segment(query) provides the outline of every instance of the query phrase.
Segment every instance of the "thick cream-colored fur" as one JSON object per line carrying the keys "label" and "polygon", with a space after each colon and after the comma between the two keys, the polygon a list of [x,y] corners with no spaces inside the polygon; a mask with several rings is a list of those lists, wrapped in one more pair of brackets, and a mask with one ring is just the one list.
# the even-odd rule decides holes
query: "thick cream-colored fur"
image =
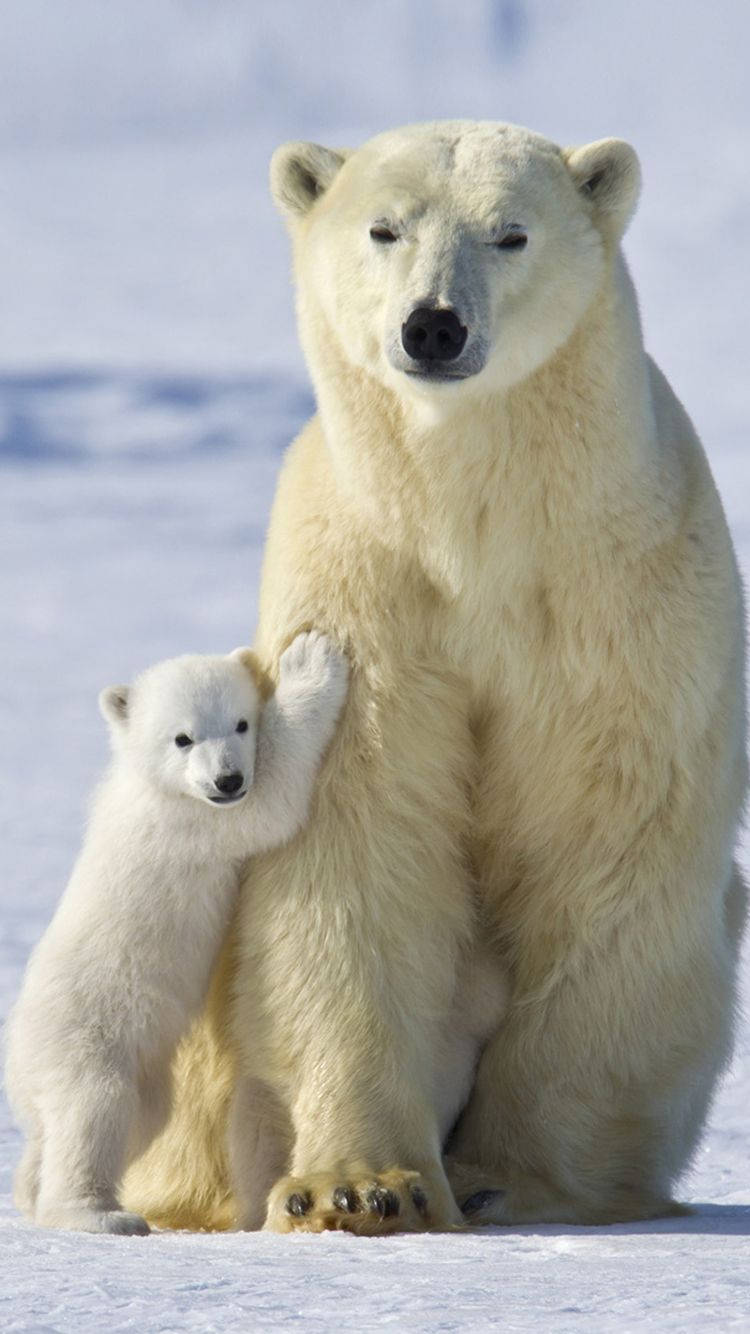
{"label": "thick cream-colored fur", "polygon": [[[398,1206],[405,1226],[450,1226],[458,1217],[440,1156],[448,1128],[446,1043],[458,1020],[476,938],[493,952],[497,978],[511,977],[512,1001],[483,1053],[471,1097],[450,1141],[452,1179],[463,1196],[490,1185],[477,1215],[486,1221],[597,1221],[642,1217],[670,1209],[674,1185],[693,1152],[732,1039],[736,958],[745,894],[731,857],[745,788],[741,593],[724,516],[702,449],[682,407],[643,349],[635,299],[618,244],[637,197],[638,167],[632,148],[612,139],[568,152],[517,127],[459,122],[419,126],[382,136],[349,155],[300,144],[278,151],[272,179],[294,239],[301,334],[321,409],[288,453],[272,513],[264,570],[258,652],[271,664],[299,626],[318,623],[349,648],[355,668],[345,716],[323,771],[310,824],[295,843],[256,862],[245,886],[235,938],[235,971],[216,1003],[230,1027],[234,1080],[200,1081],[198,1049],[183,1053],[182,1079],[191,1105],[191,1161],[181,1171],[169,1128],[146,1168],[166,1219],[184,1217],[213,1184],[216,1202],[201,1214],[207,1227],[226,1217],[227,1181],[211,1160],[212,1128],[228,1117],[229,1083],[267,1098],[287,1178],[272,1190],[267,1226],[393,1228]],[[412,373],[399,336],[408,312],[423,305],[456,309],[469,334],[454,383]],[[241,1104],[232,1119],[238,1219],[258,1225],[269,1183],[252,1148],[243,1153]],[[389,1194],[367,1217],[332,1206],[334,1188],[385,1180]],[[131,1178],[130,1199],[137,1204],[144,1171]]]}

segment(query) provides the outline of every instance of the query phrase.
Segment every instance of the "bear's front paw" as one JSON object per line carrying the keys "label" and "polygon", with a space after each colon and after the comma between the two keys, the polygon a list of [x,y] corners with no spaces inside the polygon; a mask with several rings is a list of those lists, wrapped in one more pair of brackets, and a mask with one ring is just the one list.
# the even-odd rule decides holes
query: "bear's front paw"
{"label": "bear's front paw", "polygon": [[281,1232],[300,1231],[348,1230],[361,1235],[381,1235],[401,1231],[448,1230],[460,1225],[461,1219],[452,1198],[435,1189],[417,1172],[392,1169],[379,1173],[368,1173],[358,1168],[348,1172],[314,1174],[303,1178],[285,1177],[276,1183],[270,1194],[265,1229]]}
{"label": "bear's front paw", "polygon": [[279,664],[279,690],[286,693],[300,690],[314,694],[326,700],[333,708],[340,709],[346,695],[349,673],[349,665],[345,655],[325,633],[315,630],[298,634],[281,656]]}

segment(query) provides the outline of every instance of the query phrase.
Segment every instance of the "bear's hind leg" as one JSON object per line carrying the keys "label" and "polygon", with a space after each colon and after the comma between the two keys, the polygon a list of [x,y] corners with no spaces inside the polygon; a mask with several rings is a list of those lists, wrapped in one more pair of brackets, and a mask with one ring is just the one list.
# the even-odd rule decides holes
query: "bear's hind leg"
{"label": "bear's hind leg", "polygon": [[[683,969],[642,971],[638,988],[629,988],[616,967],[613,951],[603,951],[556,988],[536,1018],[532,1006],[516,1005],[482,1057],[472,1094],[450,1146],[457,1159],[479,1164],[506,1192],[481,1208],[481,1221],[516,1224],[539,1222],[598,1224],[673,1215],[680,1210],[671,1194],[697,1143],[715,1081],[729,1051],[733,1002],[731,976],[695,959]],[[596,1006],[583,994],[585,985],[597,995]]]}
{"label": "bear's hind leg", "polygon": [[670,1198],[629,1190],[623,1186],[611,1189],[605,1203],[577,1198],[531,1172],[493,1170],[466,1164],[448,1156],[445,1162],[448,1177],[467,1226],[507,1225],[520,1226],[531,1223],[595,1225],[689,1215],[692,1210]]}

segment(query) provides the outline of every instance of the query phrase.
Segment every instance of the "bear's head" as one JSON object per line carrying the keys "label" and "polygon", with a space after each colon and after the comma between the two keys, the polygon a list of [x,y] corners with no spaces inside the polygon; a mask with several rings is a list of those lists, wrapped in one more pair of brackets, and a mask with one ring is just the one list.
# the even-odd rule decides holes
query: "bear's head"
{"label": "bear's head", "polygon": [[239,649],[226,656],[188,655],[163,661],[141,673],[131,686],[110,686],[99,695],[100,710],[110,726],[115,755],[130,771],[162,793],[195,797],[216,807],[236,804],[246,796],[254,777],[261,676],[254,653],[248,649]]}
{"label": "bear's head", "polygon": [[611,138],[567,151],[527,130],[503,123],[456,122],[422,124],[382,134],[352,153],[308,143],[289,143],[275,152],[271,168],[272,193],[291,227],[295,247],[301,338],[316,380],[343,361],[364,370],[403,396],[462,396],[479,387],[483,393],[506,389],[538,368],[569,338],[600,290],[638,196],[639,170],[636,155],[626,143]]}

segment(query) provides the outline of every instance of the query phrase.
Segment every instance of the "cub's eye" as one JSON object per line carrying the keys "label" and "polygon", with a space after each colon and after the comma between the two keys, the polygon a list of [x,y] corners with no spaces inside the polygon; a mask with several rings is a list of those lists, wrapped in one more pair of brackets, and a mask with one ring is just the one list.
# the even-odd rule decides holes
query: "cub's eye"
{"label": "cub's eye", "polygon": [[372,240],[382,244],[388,244],[396,241],[397,237],[390,228],[384,225],[378,224],[371,227],[369,234]]}
{"label": "cub's eye", "polygon": [[175,738],[175,744],[180,748],[190,747],[193,743],[192,739],[185,733],[180,733]]}
{"label": "cub's eye", "polygon": [[238,723],[236,729],[236,733],[243,733],[247,732],[248,728],[248,722],[242,718]]}
{"label": "cub's eye", "polygon": [[527,245],[527,234],[520,232],[512,232],[503,237],[495,243],[496,248],[506,250],[521,250]]}

